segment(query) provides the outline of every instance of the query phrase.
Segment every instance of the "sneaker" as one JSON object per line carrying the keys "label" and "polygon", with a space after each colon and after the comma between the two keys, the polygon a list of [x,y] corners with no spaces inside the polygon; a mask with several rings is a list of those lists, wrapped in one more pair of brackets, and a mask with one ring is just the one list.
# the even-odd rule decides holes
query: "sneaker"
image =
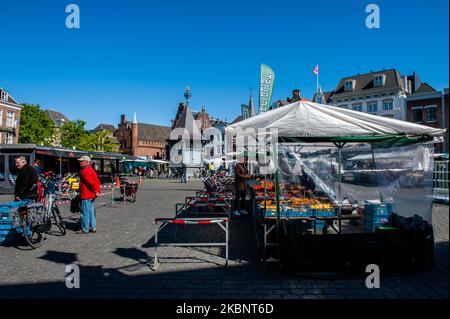
{"label": "sneaker", "polygon": [[96,233],[97,229],[96,231],[96,228],[91,228],[89,231],[92,233]]}
{"label": "sneaker", "polygon": [[78,230],[74,233],[77,234],[89,234],[87,233],[82,230]]}
{"label": "sneaker", "polygon": [[241,215],[238,211],[234,211],[233,214],[235,216],[240,216]]}

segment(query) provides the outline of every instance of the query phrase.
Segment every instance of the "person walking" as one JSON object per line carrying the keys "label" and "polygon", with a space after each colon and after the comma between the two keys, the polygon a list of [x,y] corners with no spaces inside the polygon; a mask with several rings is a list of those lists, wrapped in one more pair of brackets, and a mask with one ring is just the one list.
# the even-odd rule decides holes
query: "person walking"
{"label": "person walking", "polygon": [[181,163],[181,183],[186,183],[186,165],[183,160]]}
{"label": "person walking", "polygon": [[251,178],[251,175],[248,174],[247,163],[247,157],[241,157],[239,163],[236,164],[235,169],[235,192],[234,207],[234,211],[233,215],[238,216],[242,214],[248,214],[245,210],[245,206],[247,186],[247,180]]}
{"label": "person walking", "polygon": [[20,156],[15,159],[15,166],[18,170],[18,174],[15,183],[15,188],[14,195],[16,201],[27,199],[36,200],[38,196],[38,191],[37,186],[38,180],[38,176],[34,167],[29,165],[26,160],[25,156]]}
{"label": "person walking", "polygon": [[100,182],[98,178],[97,174],[94,170],[91,165],[91,161],[90,157],[85,155],[78,159],[81,168],[80,173],[80,190],[81,210],[82,214],[81,221],[81,229],[76,232],[78,234],[88,234],[89,232],[96,233],[96,221],[94,203],[95,199],[100,195]]}
{"label": "person walking", "polygon": [[214,174],[214,167],[215,169],[214,164],[212,160],[209,164],[209,172],[210,176],[213,176]]}

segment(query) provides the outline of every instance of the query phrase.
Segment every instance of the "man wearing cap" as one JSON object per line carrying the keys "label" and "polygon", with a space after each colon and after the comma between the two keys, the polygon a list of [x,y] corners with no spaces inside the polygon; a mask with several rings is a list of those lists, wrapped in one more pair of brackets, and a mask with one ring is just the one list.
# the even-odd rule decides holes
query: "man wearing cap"
{"label": "man wearing cap", "polygon": [[78,159],[81,168],[80,173],[81,176],[79,189],[80,189],[81,210],[82,210],[81,224],[82,228],[75,233],[80,234],[88,234],[89,232],[96,233],[96,220],[95,215],[94,202],[95,198],[100,195],[100,182],[97,175],[95,171],[91,165],[91,161],[90,157],[85,155]]}

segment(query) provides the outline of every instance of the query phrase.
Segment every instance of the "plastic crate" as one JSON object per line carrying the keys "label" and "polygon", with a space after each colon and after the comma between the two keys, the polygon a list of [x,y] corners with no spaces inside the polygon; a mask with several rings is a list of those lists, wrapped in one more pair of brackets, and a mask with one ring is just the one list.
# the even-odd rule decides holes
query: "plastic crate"
{"label": "plastic crate", "polygon": [[375,216],[381,216],[385,217],[386,216],[390,216],[393,210],[393,208],[392,204],[365,204],[364,208],[364,212],[365,216],[370,216],[368,217]]}
{"label": "plastic crate", "polygon": [[289,216],[294,217],[311,217],[313,216],[313,212],[309,210],[307,211],[289,211]]}
{"label": "plastic crate", "polygon": [[[320,220],[316,220],[315,222],[315,226],[316,232],[318,231],[322,231],[323,227],[328,224],[326,223],[328,222]],[[314,221],[312,226],[314,227]]]}
{"label": "plastic crate", "polygon": [[366,204],[364,210],[364,232],[374,232],[377,227],[390,225],[390,217],[392,214],[393,209],[392,208],[392,204]]}
{"label": "plastic crate", "polygon": [[318,210],[314,210],[314,216],[319,217],[332,217],[337,215],[336,211],[333,209],[322,209]]}

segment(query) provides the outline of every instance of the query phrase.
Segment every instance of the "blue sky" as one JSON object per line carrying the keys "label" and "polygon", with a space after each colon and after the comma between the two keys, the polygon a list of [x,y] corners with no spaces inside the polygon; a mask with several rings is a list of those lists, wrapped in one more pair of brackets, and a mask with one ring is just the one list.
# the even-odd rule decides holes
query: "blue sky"
{"label": "blue sky", "polygon": [[[416,71],[422,79],[438,90],[448,86],[449,70],[448,0],[394,0],[386,1],[374,0],[256,1],[232,0],[222,1],[132,0],[122,1],[70,0],[66,1],[44,0],[35,1],[0,0],[0,30],[2,46],[0,50],[0,86],[9,91],[19,102],[38,103],[44,108],[49,108],[63,112],[71,119],[85,119],[90,130],[100,123],[118,124],[121,113],[126,113],[129,119],[136,110],[140,122],[169,125],[183,96],[184,87],[189,84],[192,94],[191,106],[199,110],[203,104],[212,116],[232,121],[240,112],[240,104],[248,102],[249,88],[253,87],[256,105],[258,92],[260,63],[268,64],[276,72],[273,100],[289,97],[293,88],[299,88],[305,97],[312,98],[317,81],[311,71],[317,63],[320,67],[320,83],[324,89],[334,89],[341,77],[384,68],[397,68],[403,75]],[[379,5],[381,12],[381,29],[367,29],[365,25],[365,6],[371,2]],[[78,3],[81,13],[81,28],[69,30],[65,26],[65,7],[70,3]]]}

